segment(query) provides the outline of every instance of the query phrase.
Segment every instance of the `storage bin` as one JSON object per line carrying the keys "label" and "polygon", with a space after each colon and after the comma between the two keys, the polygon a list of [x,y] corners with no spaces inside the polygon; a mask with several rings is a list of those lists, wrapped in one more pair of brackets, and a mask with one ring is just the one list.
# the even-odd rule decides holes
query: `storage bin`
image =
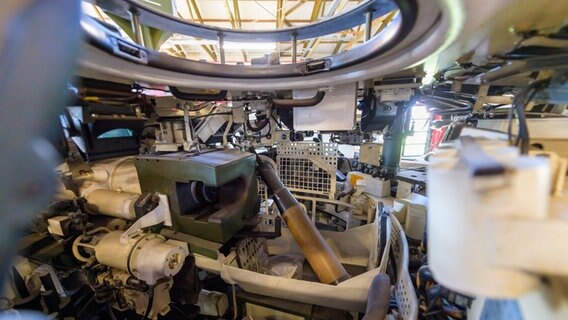
{"label": "storage bin", "polygon": [[[357,312],[365,312],[369,286],[376,275],[382,272],[386,272],[389,254],[378,255],[379,232],[382,227],[386,235],[385,252],[393,249],[392,256],[396,260],[395,289],[395,294],[400,313],[404,319],[416,319],[418,312],[418,304],[415,292],[408,271],[408,246],[404,232],[394,215],[388,215],[385,227],[380,224],[380,219],[375,219],[374,223],[350,229],[344,232],[320,231],[347,270],[361,270],[349,279],[337,285],[330,285],[319,283],[316,279],[306,280],[289,279],[260,273],[244,269],[239,266],[236,253],[231,253],[225,258],[218,261],[196,255],[196,264],[201,268],[219,272],[224,281],[230,284],[237,285],[247,292],[288,300]],[[286,228],[282,228],[282,237],[266,241],[266,246],[270,255],[301,254],[296,242]],[[251,255],[249,263],[257,258]],[[382,260],[378,261],[380,255]]]}

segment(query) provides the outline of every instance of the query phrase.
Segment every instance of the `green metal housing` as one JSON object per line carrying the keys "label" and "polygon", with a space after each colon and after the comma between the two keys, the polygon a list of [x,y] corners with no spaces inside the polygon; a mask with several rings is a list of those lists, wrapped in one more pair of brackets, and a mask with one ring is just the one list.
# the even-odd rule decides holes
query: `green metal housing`
{"label": "green metal housing", "polygon": [[[215,150],[204,152],[200,154],[192,154],[183,152],[160,155],[148,155],[138,156],[135,163],[138,174],[142,192],[156,192],[168,195],[174,230],[206,240],[224,244],[230,239],[252,218],[258,214],[258,206],[257,183],[255,171],[255,156],[250,153],[242,152],[238,150]],[[195,195],[204,188],[211,190],[211,197],[215,197],[215,201],[204,201],[202,195]]]}

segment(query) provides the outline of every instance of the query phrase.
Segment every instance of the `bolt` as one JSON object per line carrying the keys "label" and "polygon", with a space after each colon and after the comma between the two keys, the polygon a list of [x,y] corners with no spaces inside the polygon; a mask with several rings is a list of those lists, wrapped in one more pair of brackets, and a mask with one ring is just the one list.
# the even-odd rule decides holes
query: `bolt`
{"label": "bolt", "polygon": [[168,267],[173,270],[177,268],[180,262],[180,257],[178,253],[174,253],[169,259],[166,259],[167,264],[168,262]]}

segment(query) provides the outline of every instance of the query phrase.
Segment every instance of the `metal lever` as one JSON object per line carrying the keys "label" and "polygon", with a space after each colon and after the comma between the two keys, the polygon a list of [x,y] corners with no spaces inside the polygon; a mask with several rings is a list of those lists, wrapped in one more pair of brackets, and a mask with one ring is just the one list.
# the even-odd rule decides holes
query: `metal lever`
{"label": "metal lever", "polygon": [[127,243],[129,238],[138,233],[141,229],[152,226],[162,223],[167,226],[172,226],[172,222],[170,210],[168,202],[167,196],[162,194],[157,194],[160,199],[158,206],[134,222],[120,237],[121,243]]}
{"label": "metal lever", "polygon": [[462,148],[460,152],[461,158],[470,168],[472,170],[473,176],[488,176],[504,174],[506,170],[503,165],[485,153],[472,137],[468,136],[465,136],[460,138],[462,144]]}

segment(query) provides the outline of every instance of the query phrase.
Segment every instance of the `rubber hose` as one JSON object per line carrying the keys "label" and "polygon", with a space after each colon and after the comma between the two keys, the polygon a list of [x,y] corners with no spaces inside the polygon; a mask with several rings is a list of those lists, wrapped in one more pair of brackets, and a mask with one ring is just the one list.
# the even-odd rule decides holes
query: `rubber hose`
{"label": "rubber hose", "polygon": [[177,87],[169,86],[170,91],[174,97],[182,100],[191,101],[216,101],[225,99],[227,95],[227,90],[221,90],[217,93],[213,94],[195,93],[189,93],[180,91]]}

